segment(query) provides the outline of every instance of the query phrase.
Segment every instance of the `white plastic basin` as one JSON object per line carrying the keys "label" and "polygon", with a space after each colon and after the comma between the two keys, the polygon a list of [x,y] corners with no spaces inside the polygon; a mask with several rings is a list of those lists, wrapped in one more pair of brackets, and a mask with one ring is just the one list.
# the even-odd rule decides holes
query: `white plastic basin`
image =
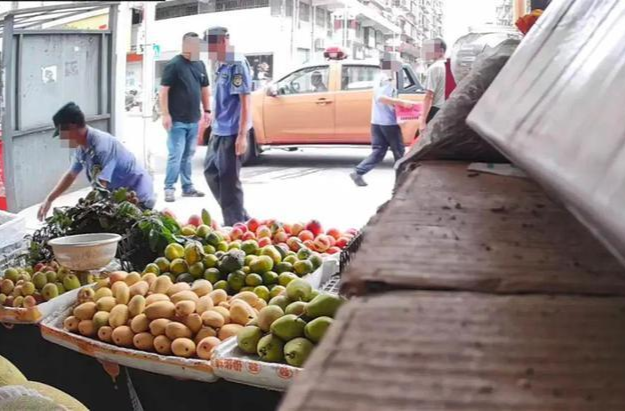
{"label": "white plastic basin", "polygon": [[109,264],[115,256],[117,249],[118,243],[121,239],[121,235],[109,233],[98,233],[96,234],[85,234],[62,237],[51,240],[48,242],[52,249],[56,259],[60,265],[76,271],[101,269]]}

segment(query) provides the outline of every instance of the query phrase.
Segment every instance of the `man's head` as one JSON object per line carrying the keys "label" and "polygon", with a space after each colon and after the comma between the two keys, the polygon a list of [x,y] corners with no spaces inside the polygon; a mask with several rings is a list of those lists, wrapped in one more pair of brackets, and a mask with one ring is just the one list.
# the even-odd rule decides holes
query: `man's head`
{"label": "man's head", "polygon": [[194,32],[189,32],[183,35],[182,54],[186,59],[193,61],[199,61],[199,45],[200,41],[198,34]]}
{"label": "man's head", "polygon": [[318,71],[316,71],[311,74],[311,81],[314,86],[318,86],[323,84],[323,77],[321,73]]}
{"label": "man's head", "polygon": [[447,48],[446,44],[444,40],[440,38],[435,38],[425,41],[423,47],[425,60],[429,61],[433,61],[438,60],[444,58]]}
{"label": "man's head", "polygon": [[72,102],[69,102],[59,109],[53,117],[53,122],[56,129],[52,137],[60,136],[61,140],[67,141],[70,147],[74,147],[86,144],[86,124],[84,115],[79,106]]}
{"label": "man's head", "polygon": [[388,52],[384,52],[380,60],[380,67],[388,76],[392,77],[392,74],[397,72],[401,70],[402,64],[401,59],[397,53]]}
{"label": "man's head", "polygon": [[228,29],[224,27],[216,26],[210,28],[205,31],[205,39],[208,43],[209,58],[212,60],[225,61],[228,53],[230,50]]}

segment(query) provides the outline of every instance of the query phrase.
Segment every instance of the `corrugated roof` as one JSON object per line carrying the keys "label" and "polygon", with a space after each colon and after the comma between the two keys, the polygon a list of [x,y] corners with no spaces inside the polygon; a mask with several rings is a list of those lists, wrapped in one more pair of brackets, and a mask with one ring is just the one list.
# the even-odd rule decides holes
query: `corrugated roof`
{"label": "corrugated roof", "polygon": [[570,296],[497,296],[473,293],[425,292],[391,292],[380,297],[358,298],[344,306],[322,343],[316,349],[284,399],[280,411],[388,411],[405,410],[492,411],[534,410],[549,411],[625,411],[625,298]]}
{"label": "corrugated roof", "polygon": [[556,293],[625,295],[625,269],[571,214],[552,200],[533,180],[469,172],[465,162],[426,162],[411,173],[394,197],[372,221],[366,229],[363,245],[342,277],[342,290],[352,294],[361,295],[373,291],[402,288],[456,290],[511,293]]}

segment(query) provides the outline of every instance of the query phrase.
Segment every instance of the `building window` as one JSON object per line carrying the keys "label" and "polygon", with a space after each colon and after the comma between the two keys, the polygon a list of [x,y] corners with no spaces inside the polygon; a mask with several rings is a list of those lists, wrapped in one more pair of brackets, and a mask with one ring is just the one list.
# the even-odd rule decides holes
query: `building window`
{"label": "building window", "polygon": [[168,5],[168,2],[164,2],[157,5],[155,15],[155,20],[161,20],[174,18],[198,14],[198,7],[197,3],[193,3]]}
{"label": "building window", "polygon": [[310,5],[302,2],[300,2],[299,5],[299,17],[300,21],[310,22],[310,14],[311,9]]}
{"label": "building window", "polygon": [[310,50],[306,48],[297,48],[297,53],[299,62],[303,64],[309,61],[310,57]]}
{"label": "building window", "polygon": [[325,27],[326,25],[326,16],[327,18],[326,10],[322,8],[317,8],[316,7],[315,12],[316,25],[320,27]]}

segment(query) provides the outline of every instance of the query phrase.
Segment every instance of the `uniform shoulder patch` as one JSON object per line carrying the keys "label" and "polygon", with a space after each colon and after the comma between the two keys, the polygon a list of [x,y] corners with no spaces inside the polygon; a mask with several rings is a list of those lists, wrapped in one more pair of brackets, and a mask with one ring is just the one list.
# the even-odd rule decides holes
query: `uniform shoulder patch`
{"label": "uniform shoulder patch", "polygon": [[234,74],[232,78],[232,84],[236,87],[240,87],[243,83],[243,76],[240,74]]}

